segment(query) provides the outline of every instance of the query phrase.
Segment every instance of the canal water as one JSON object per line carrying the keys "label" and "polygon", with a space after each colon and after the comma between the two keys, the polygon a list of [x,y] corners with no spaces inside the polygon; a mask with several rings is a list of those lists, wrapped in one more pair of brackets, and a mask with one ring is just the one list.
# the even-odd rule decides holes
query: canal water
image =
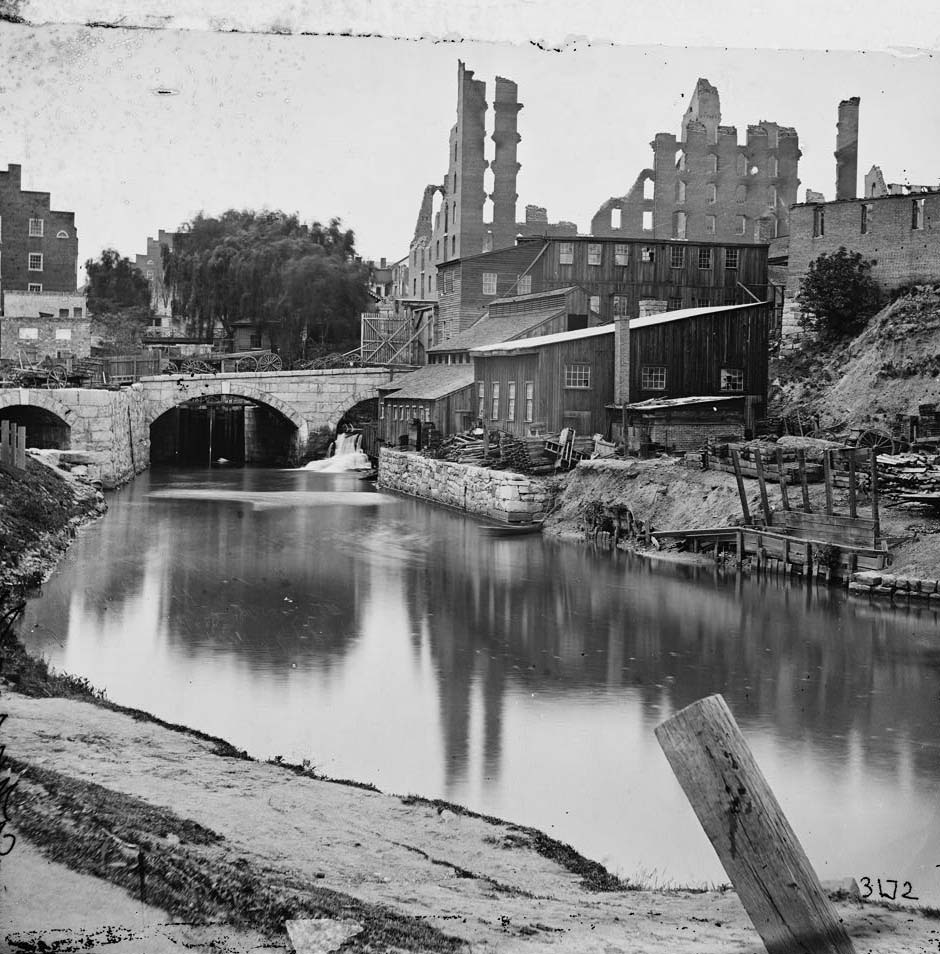
{"label": "canal water", "polygon": [[22,621],[23,641],[59,669],[85,676],[112,700],[223,737],[257,757],[311,762],[321,773],[375,783],[383,791],[445,798],[496,816],[539,827],[622,874],[663,884],[723,882],[722,870],[654,738],[654,727],[678,709],[710,693],[723,692],[772,787],[822,878],[863,877],[934,904],[940,901],[940,628],[934,613],[889,613],[822,588],[719,577],[710,569],[663,565],[546,539],[487,537],[471,518],[376,491],[356,476],[296,470],[207,470],[146,473],[112,497],[109,515],[85,530]]}

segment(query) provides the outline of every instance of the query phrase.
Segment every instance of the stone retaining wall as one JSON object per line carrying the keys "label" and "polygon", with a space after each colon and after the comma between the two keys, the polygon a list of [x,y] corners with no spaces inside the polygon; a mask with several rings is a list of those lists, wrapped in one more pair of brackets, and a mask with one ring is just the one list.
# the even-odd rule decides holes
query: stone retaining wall
{"label": "stone retaining wall", "polygon": [[854,574],[848,588],[850,593],[857,595],[864,595],[895,602],[908,602],[912,601],[928,604],[935,609],[940,609],[940,581],[933,579],[910,578],[878,571],[866,571]]}
{"label": "stone retaining wall", "polygon": [[379,456],[378,484],[381,488],[417,497],[463,511],[488,516],[501,521],[520,522],[543,519],[554,504],[554,488],[550,480],[427,458],[418,454],[391,450],[383,447]]}

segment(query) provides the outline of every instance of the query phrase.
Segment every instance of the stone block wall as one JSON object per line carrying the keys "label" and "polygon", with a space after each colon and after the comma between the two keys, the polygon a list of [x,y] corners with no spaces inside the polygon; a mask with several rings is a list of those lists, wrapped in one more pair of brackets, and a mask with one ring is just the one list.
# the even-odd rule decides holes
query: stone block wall
{"label": "stone block wall", "polygon": [[488,516],[504,522],[524,522],[543,519],[554,503],[554,489],[549,481],[504,471],[498,471],[428,458],[416,454],[382,448],[379,459],[378,483],[380,488],[417,497],[465,512]]}

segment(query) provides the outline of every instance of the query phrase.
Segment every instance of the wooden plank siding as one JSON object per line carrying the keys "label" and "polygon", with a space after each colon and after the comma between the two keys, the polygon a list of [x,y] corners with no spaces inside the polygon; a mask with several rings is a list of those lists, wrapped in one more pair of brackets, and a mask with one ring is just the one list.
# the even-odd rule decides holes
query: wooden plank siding
{"label": "wooden plank siding", "polygon": [[[745,374],[742,395],[752,395],[765,402],[768,383],[768,338],[771,315],[769,306],[756,304],[752,307],[659,323],[630,330],[629,404],[653,398],[673,398],[721,394],[721,368],[740,369]],[[665,389],[643,389],[642,370],[644,366],[666,367]]]}
{"label": "wooden plank siding", "polygon": [[435,400],[421,399],[396,399],[394,393],[384,398],[381,404],[381,415],[378,425],[379,436],[387,443],[397,446],[401,435],[407,434],[413,418],[418,417],[423,423],[432,422],[443,436],[461,432],[476,422],[475,385],[469,385]]}
{"label": "wooden plank siding", "polygon": [[[542,425],[546,433],[557,433],[565,426],[575,427],[579,434],[604,433],[607,426],[606,405],[612,400],[613,390],[614,334],[609,334],[538,346],[526,351],[520,341],[520,351],[510,354],[475,354],[476,386],[483,385],[485,422],[521,437],[526,435],[532,424]],[[590,386],[586,388],[565,387],[565,367],[574,364],[590,367]],[[533,383],[533,412],[530,420],[526,420],[525,382]],[[508,411],[510,381],[515,383],[515,413],[510,417]],[[493,387],[499,384],[499,407],[497,416],[493,415]]]}

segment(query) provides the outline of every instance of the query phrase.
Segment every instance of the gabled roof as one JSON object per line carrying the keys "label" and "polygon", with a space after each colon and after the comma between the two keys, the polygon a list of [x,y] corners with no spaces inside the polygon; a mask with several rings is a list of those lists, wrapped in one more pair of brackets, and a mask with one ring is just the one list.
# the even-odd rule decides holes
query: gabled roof
{"label": "gabled roof", "polygon": [[520,339],[473,348],[472,355],[484,356],[498,354],[507,354],[521,350],[530,350],[534,348],[587,338],[596,337],[615,333],[615,324],[606,324],[597,326],[536,337]]}
{"label": "gabled roof", "polygon": [[377,388],[389,399],[435,400],[471,385],[474,380],[474,369],[472,364],[456,365],[435,364],[426,366],[416,371],[397,377],[392,381]]}
{"label": "gabled roof", "polygon": [[555,317],[567,313],[567,303],[546,302],[546,306],[524,312],[490,316],[488,312],[469,328],[444,342],[427,349],[429,354],[471,350],[486,345],[513,340]]}

